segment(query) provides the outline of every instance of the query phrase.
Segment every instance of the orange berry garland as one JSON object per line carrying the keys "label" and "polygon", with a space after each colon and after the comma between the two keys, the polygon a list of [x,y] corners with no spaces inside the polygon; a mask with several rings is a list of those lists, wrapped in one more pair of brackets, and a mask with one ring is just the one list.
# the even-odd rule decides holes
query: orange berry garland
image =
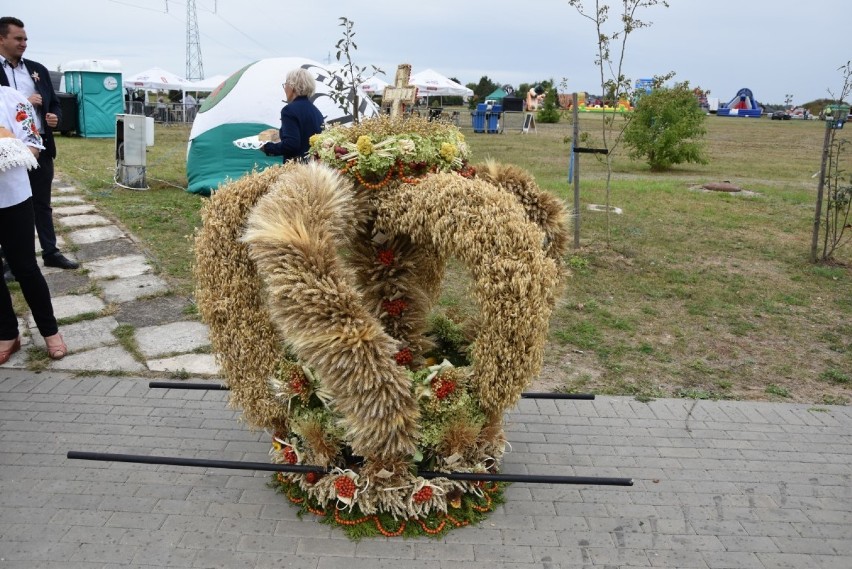
{"label": "orange berry garland", "polygon": [[375,183],[368,182],[363,178],[358,170],[350,168],[349,170],[361,185],[369,189],[379,189],[387,185],[391,180],[395,169],[391,166],[388,170],[383,179]]}
{"label": "orange berry garland", "polygon": [[435,535],[441,532],[446,527],[446,523],[448,516],[443,520],[434,528],[429,528],[427,524],[423,520],[417,519],[415,520],[420,526],[424,532],[430,535]]}

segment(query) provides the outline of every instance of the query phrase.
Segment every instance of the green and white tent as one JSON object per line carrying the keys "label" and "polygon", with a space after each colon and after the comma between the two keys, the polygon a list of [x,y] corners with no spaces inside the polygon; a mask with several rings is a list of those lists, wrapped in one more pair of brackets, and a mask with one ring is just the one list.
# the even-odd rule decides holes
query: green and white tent
{"label": "green and white tent", "polygon": [[[225,181],[237,179],[248,173],[281,163],[281,157],[267,157],[259,150],[245,149],[234,146],[233,141],[255,135],[270,128],[280,129],[280,112],[284,102],[283,82],[287,73],[294,68],[302,67],[311,70],[317,83],[316,92],[312,100],[325,118],[326,124],[343,124],[352,122],[351,114],[335,102],[330,95],[332,85],[340,79],[320,63],[305,58],[286,57],[265,59],[248,65],[229,77],[205,99],[194,121],[188,145],[187,162],[188,192],[207,195]],[[359,89],[359,117],[369,117],[379,114],[379,108]]]}

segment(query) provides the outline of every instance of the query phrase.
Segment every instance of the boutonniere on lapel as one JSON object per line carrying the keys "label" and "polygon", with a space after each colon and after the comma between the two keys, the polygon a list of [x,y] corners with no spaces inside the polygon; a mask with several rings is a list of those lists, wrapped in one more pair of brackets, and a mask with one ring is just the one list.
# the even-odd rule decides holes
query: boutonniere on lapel
{"label": "boutonniere on lapel", "polygon": [[32,78],[35,83],[36,83],[39,81],[40,77],[37,71],[34,71],[31,75]]}

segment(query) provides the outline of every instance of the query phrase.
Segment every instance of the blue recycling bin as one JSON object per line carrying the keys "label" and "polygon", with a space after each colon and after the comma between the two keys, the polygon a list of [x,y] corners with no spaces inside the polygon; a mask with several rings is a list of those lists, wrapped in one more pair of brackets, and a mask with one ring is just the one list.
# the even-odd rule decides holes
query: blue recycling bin
{"label": "blue recycling bin", "polygon": [[492,105],[490,111],[486,113],[487,125],[487,133],[499,133],[499,121],[501,117],[502,113],[502,105],[498,105],[494,104],[496,105]]}
{"label": "blue recycling bin", "polygon": [[487,105],[484,103],[478,103],[475,111],[471,112],[472,128],[475,133],[483,133],[485,132]]}

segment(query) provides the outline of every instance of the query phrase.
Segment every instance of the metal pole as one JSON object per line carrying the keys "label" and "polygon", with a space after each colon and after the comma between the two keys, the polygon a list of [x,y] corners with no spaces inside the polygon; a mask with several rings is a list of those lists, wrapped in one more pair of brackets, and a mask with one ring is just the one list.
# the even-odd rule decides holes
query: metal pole
{"label": "metal pole", "polygon": [[[330,469],[309,465],[292,465],[272,463],[249,462],[142,455],[116,454],[75,451],[70,451],[66,454],[68,459],[152,464],[230,469],[270,471],[274,472],[305,473],[313,472],[323,474],[330,474]],[[427,479],[440,478],[467,481],[483,481],[529,483],[568,484],[623,486],[633,486],[633,480],[629,478],[541,475],[519,475],[492,473],[474,473],[421,471],[417,474]]]}
{"label": "metal pole", "polygon": [[[217,383],[189,383],[176,381],[172,382],[166,381],[152,381],[148,383],[150,388],[180,389],[193,390],[229,390],[228,386]],[[549,399],[572,400],[595,400],[595,394],[583,394],[536,392],[525,392],[521,394],[521,398],[532,399]]]}
{"label": "metal pole", "polygon": [[542,399],[565,400],[595,400],[595,394],[571,393],[559,393],[537,392],[525,392],[521,394],[521,398],[528,399]]}
{"label": "metal pole", "polygon": [[573,245],[576,250],[580,247],[580,191],[579,187],[580,179],[580,161],[575,152],[579,142],[579,122],[578,99],[578,95],[575,91],[572,95],[573,124],[572,147],[572,153],[574,201],[573,208],[574,234],[574,241]]}
{"label": "metal pole", "polygon": [[190,390],[223,390],[228,391],[230,388],[226,385],[215,383],[189,383],[176,381],[172,382],[166,381],[152,381],[148,383],[150,388],[181,389]]}

